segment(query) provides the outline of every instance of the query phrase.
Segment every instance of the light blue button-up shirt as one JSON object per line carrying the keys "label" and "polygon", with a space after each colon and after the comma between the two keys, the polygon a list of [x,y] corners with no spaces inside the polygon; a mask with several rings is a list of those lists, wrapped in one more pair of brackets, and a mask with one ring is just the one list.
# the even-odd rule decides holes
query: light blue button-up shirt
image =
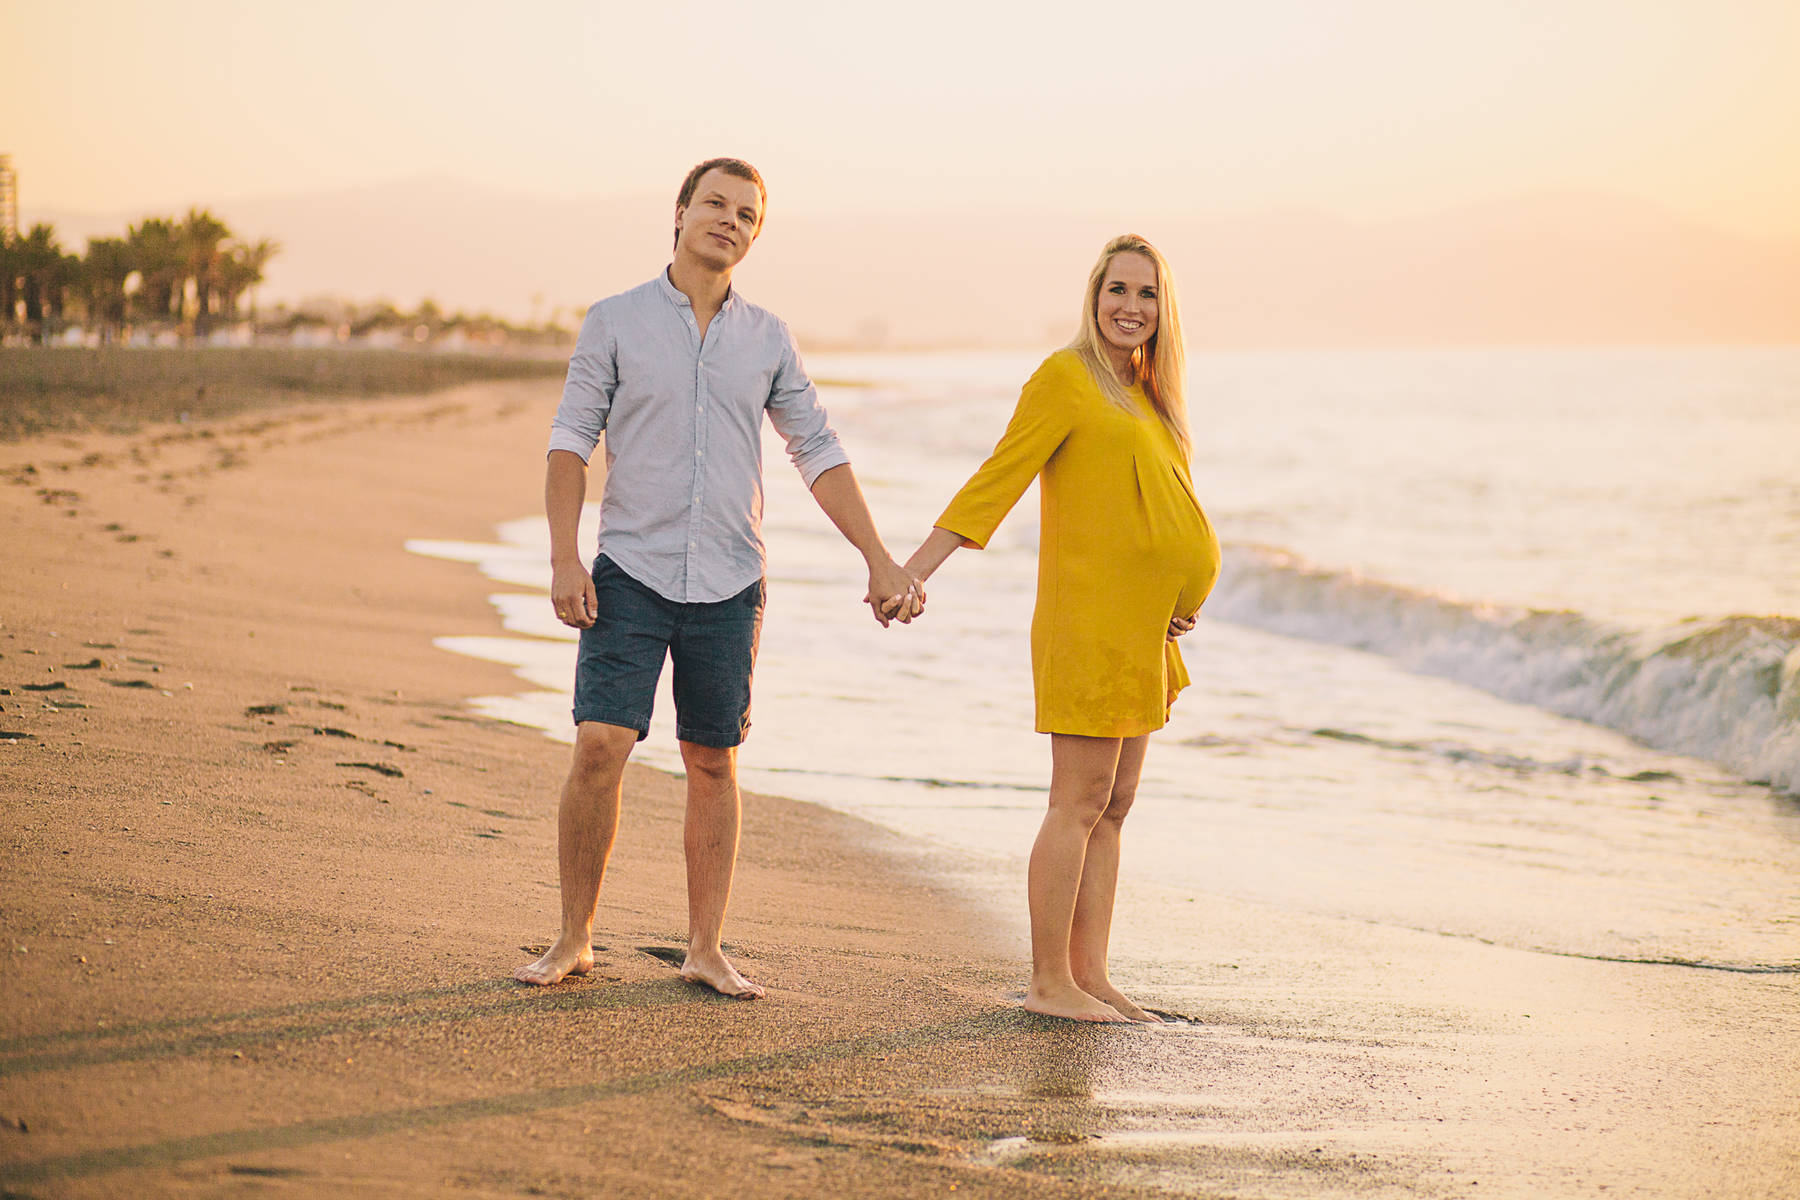
{"label": "light blue button-up shirt", "polygon": [[571,360],[560,405],[553,422],[549,450],[570,450],[587,461],[605,432],[607,473],[602,500],[599,549],[629,575],[674,602],[716,602],[737,594],[763,576],[761,421],[765,412],[786,441],[788,454],[809,488],[823,471],[848,462],[784,322],[732,290],[701,338],[691,303],[664,274],[589,308]]}

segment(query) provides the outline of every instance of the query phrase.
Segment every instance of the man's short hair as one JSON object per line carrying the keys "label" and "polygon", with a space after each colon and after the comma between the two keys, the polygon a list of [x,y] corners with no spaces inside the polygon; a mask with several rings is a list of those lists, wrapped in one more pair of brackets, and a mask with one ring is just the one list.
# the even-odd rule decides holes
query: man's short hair
{"label": "man's short hair", "polygon": [[[717,169],[735,177],[753,182],[757,186],[762,205],[757,228],[758,233],[766,221],[767,211],[767,191],[763,180],[756,168],[744,160],[727,157],[707,159],[692,168],[683,181],[677,197],[677,206],[685,209],[690,205],[700,180],[709,171]],[[676,241],[678,245],[679,235],[677,231]]]}

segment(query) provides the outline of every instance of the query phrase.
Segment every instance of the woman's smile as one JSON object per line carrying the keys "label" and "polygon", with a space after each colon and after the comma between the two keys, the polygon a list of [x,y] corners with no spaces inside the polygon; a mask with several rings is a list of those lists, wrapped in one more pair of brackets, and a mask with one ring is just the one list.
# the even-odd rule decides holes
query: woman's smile
{"label": "woman's smile", "polygon": [[[1096,325],[1115,356],[1128,356],[1153,338],[1158,326],[1158,282],[1155,264],[1141,253],[1125,252],[1112,257],[1097,298]],[[1114,367],[1124,370],[1118,361]]]}

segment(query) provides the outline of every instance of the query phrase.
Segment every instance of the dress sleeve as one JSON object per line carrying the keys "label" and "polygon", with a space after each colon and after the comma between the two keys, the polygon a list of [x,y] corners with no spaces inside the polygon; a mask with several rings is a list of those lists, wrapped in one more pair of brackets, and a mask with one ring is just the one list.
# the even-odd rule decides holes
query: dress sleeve
{"label": "dress sleeve", "polygon": [[959,491],[935,525],[961,537],[983,549],[1003,520],[1072,430],[1076,399],[1067,364],[1058,356],[1044,362],[1025,385],[1009,425],[991,455]]}

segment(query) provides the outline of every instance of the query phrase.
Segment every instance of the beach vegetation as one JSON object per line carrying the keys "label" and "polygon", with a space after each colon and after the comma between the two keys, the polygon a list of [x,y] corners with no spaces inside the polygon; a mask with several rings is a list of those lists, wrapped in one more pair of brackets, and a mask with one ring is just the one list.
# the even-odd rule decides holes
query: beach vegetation
{"label": "beach vegetation", "polygon": [[0,237],[0,345],[110,347],[249,346],[270,344],[303,347],[347,345],[480,351],[569,345],[574,332],[556,317],[521,325],[486,313],[448,312],[428,297],[409,313],[384,300],[363,304],[334,297],[318,297],[264,311],[257,303],[258,289],[283,246],[273,238],[243,238],[209,209],[195,207],[181,217],[149,216],[129,226],[120,237],[90,237],[85,255],[66,252],[53,224],[39,223],[22,235]]}
{"label": "beach vegetation", "polygon": [[42,344],[65,338],[72,330],[102,345],[128,339],[137,331],[152,339],[165,334],[184,341],[209,338],[219,322],[236,323],[242,298],[258,284],[280,245],[268,238],[245,242],[209,210],[194,207],[182,218],[148,217],[128,228],[123,237],[91,237],[85,255],[65,252],[53,224],[39,223],[22,235],[0,238],[0,339]]}
{"label": "beach vegetation", "polygon": [[56,346],[0,346],[0,442],[53,432],[128,432],[149,423],[193,421],[292,403],[383,396],[416,396],[467,383],[561,377],[567,361],[560,355],[424,352],[413,349],[330,347],[155,347],[125,351]]}

